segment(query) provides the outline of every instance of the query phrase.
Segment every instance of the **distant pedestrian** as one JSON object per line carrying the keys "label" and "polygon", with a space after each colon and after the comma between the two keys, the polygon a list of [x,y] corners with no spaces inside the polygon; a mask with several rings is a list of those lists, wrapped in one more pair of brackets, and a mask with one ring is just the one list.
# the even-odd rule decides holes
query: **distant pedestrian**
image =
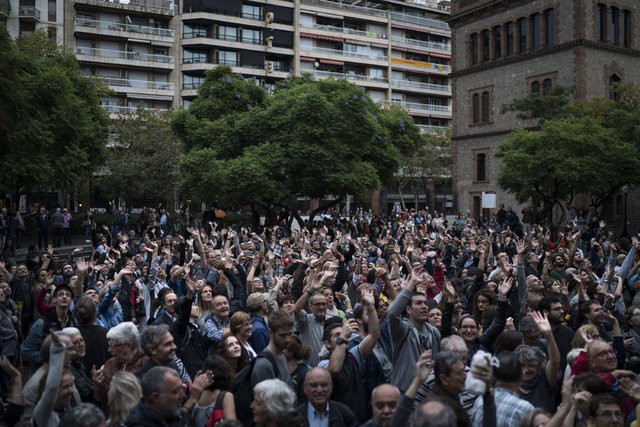
{"label": "distant pedestrian", "polygon": [[49,214],[45,207],[41,207],[40,210],[37,221],[38,233],[38,249],[41,251],[47,248],[48,244],[48,230],[50,218]]}
{"label": "distant pedestrian", "polygon": [[72,218],[73,220],[71,213],[70,213],[67,208],[63,209],[63,227],[62,225],[63,232],[64,244],[66,245],[70,245],[71,243],[71,238]]}

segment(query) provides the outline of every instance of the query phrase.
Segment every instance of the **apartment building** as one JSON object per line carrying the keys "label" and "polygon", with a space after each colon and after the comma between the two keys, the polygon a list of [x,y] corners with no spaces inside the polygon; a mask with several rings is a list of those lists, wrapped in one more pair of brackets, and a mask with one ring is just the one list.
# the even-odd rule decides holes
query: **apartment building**
{"label": "apartment building", "polygon": [[476,216],[489,213],[488,209],[482,210],[482,193],[494,193],[498,204],[517,205],[513,198],[498,187],[496,179],[499,167],[495,154],[498,144],[514,129],[535,126],[536,120],[519,120],[514,113],[500,114],[501,106],[534,93],[542,93],[554,86],[574,87],[576,99],[611,96],[610,85],[616,82],[640,83],[640,34],[637,30],[640,17],[637,1],[625,0],[602,1],[598,0],[521,0],[509,2],[490,0],[463,0],[454,2],[450,21],[453,43],[453,64],[454,110],[452,130],[454,190],[458,209],[462,211],[471,210]]}

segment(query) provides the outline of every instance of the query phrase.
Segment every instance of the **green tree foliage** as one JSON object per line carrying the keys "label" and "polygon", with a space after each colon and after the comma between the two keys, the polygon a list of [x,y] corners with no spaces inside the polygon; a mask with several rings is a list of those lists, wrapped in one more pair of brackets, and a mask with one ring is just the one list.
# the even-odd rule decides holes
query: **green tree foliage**
{"label": "green tree foliage", "polygon": [[[104,159],[108,128],[108,116],[100,106],[92,80],[81,76],[78,72],[78,64],[73,56],[63,54],[54,49],[49,55],[43,55],[40,50],[21,51],[2,27],[0,31],[0,144],[3,154],[0,158],[0,181],[8,191],[43,189],[49,187],[71,190],[77,188]],[[18,46],[26,47],[34,45],[26,35]],[[32,37],[41,41],[42,31],[35,31]]]}
{"label": "green tree foliage", "polygon": [[173,128],[185,142],[188,151],[180,163],[180,189],[194,199],[209,200],[215,198],[222,206],[250,204],[270,211],[277,208],[295,209],[297,197],[326,198],[333,195],[339,202],[348,194],[363,198],[383,183],[389,183],[401,162],[401,155],[412,151],[420,139],[419,129],[404,111],[395,107],[383,108],[371,100],[359,87],[344,80],[329,79],[316,82],[307,77],[293,78],[279,84],[271,94],[267,94],[252,80],[245,80],[233,75],[229,67],[219,67],[209,72],[198,97],[187,110],[177,113],[173,121]]}
{"label": "green tree foliage", "polygon": [[110,149],[103,173],[96,177],[96,184],[108,198],[119,198],[158,201],[164,201],[172,197],[177,187],[178,171],[177,160],[182,153],[182,143],[172,132],[169,121],[171,113],[138,108],[135,114],[125,116],[114,121],[114,128],[117,138]]}
{"label": "green tree foliage", "polygon": [[618,88],[620,95],[617,101],[594,98],[586,102],[574,101],[565,105],[558,117],[544,121],[538,131],[520,130],[513,131],[498,147],[497,157],[502,161],[497,183],[515,196],[519,202],[524,202],[530,197],[543,201],[548,216],[555,205],[564,211],[566,204],[570,204],[576,194],[588,194],[591,198],[592,204],[597,210],[617,191],[625,184],[633,185],[640,183],[640,177],[637,173],[640,162],[640,109],[634,99],[640,99],[633,88]]}

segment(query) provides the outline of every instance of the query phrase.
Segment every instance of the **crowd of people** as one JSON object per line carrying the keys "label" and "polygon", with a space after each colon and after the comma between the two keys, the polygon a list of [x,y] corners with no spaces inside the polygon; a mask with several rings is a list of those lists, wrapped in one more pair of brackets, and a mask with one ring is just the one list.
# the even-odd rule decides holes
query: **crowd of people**
{"label": "crowd of people", "polygon": [[57,426],[227,426],[396,427],[457,426],[490,427],[621,426],[636,420],[636,406],[640,401],[640,294],[640,240],[615,236],[603,221],[581,221],[576,217],[554,232],[541,223],[520,227],[518,215],[510,209],[482,223],[462,214],[450,222],[438,212],[407,210],[383,217],[359,210],[347,218],[332,214],[292,229],[286,222],[254,230],[212,220],[185,224],[181,233],[151,221],[143,227],[106,225],[92,229],[93,254],[87,260],[74,251],[65,259],[50,246],[27,264],[8,259],[0,260],[0,408],[6,425]]}

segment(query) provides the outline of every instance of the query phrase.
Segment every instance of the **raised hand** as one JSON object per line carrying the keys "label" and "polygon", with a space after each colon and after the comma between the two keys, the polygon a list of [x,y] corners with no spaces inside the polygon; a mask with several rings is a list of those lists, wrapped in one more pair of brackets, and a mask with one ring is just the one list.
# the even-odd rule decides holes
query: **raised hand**
{"label": "raised hand", "polygon": [[546,314],[535,311],[531,311],[531,315],[533,319],[537,325],[539,330],[542,335],[548,334],[552,332],[552,328]]}

